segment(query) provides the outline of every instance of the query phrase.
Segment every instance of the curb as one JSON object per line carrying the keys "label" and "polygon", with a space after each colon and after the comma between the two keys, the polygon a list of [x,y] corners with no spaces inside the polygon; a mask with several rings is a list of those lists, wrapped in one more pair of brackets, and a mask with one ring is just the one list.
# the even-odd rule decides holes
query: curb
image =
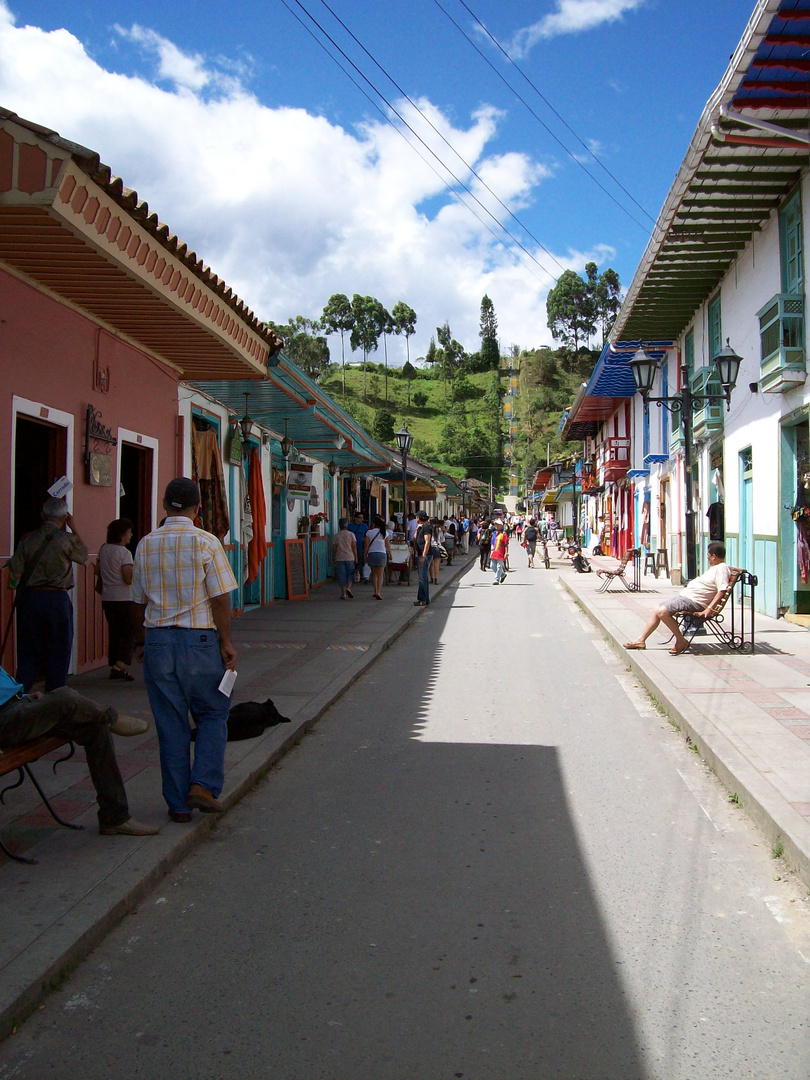
{"label": "curb", "polygon": [[[25,951],[18,956],[16,963],[21,969],[18,984],[28,983],[21,989],[10,993],[12,1000],[0,1005],[0,1041],[9,1036],[39,1005],[146,895],[216,828],[220,815],[203,816],[183,832],[172,846],[74,940],[68,944],[34,976],[24,974],[26,960]],[[311,699],[307,706],[308,715],[285,725],[283,737],[268,749],[259,745],[229,772],[228,777],[232,785],[221,798],[228,812],[261,781],[279,760],[284,757],[323,716],[328,710],[423,613],[424,608],[414,608],[403,620],[362,654],[344,676],[327,690]],[[465,557],[460,551],[445,579],[432,589],[432,596],[439,596],[464,573],[478,555]],[[4,981],[14,983],[14,962],[5,969]]]}
{"label": "curb", "polygon": [[701,757],[731,795],[737,795],[740,805],[763,834],[772,850],[780,843],[783,847],[782,858],[805,884],[810,888],[810,825],[785,800],[764,776],[749,763],[726,735],[719,731],[712,721],[695,710],[685,694],[674,687],[662,687],[640,663],[637,656],[624,650],[610,624],[588,606],[584,599],[560,575],[559,582],[577,605],[599,629],[646,690],[665,708],[667,717],[698,750]]}

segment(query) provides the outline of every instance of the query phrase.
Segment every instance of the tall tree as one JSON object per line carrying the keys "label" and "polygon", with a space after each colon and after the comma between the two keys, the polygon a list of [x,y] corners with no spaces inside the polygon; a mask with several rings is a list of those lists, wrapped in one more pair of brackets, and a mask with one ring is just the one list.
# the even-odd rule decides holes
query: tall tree
{"label": "tall tree", "polygon": [[575,362],[580,347],[595,330],[595,326],[587,284],[579,274],[572,270],[566,270],[561,274],[555,287],[549,291],[546,304],[547,310],[547,323],[555,340],[559,340],[572,349]]}
{"label": "tall tree", "polygon": [[384,393],[386,405],[388,404],[388,366],[387,343],[387,335],[397,333],[396,325],[391,313],[380,304],[379,316],[381,324],[381,329],[384,345],[384,362],[385,366],[384,387]]}
{"label": "tall tree", "polygon": [[351,303],[345,294],[333,294],[323,309],[321,322],[327,333],[339,333],[341,340],[342,393],[344,397],[346,393],[345,374],[345,356],[344,337],[346,333],[352,331],[354,320]]}
{"label": "tall tree", "polygon": [[596,315],[601,331],[603,348],[619,312],[622,302],[620,281],[617,272],[611,268],[607,268],[598,276],[595,292],[595,302]]}
{"label": "tall tree", "polygon": [[319,381],[329,365],[330,357],[326,338],[319,333],[322,328],[320,323],[297,314],[284,325],[268,323],[284,341],[284,354],[300,367],[315,381]]}
{"label": "tall tree", "polygon": [[445,381],[445,400],[446,398],[446,383],[448,376],[451,383],[451,398],[453,394],[453,381],[456,373],[461,367],[465,353],[462,345],[453,338],[447,322],[441,327],[437,329],[437,335],[441,348],[442,371]]}
{"label": "tall tree", "polygon": [[409,360],[406,361],[401,370],[401,374],[407,381],[408,405],[408,409],[410,409],[411,401],[411,381],[416,375],[416,370]]}
{"label": "tall tree", "polygon": [[500,354],[497,335],[498,323],[492,300],[485,294],[481,301],[480,316],[480,326],[479,335],[481,339],[481,368],[485,370],[498,369],[500,361]]}
{"label": "tall tree", "polygon": [[398,301],[394,306],[391,313],[393,319],[396,327],[395,333],[405,335],[406,345],[406,358],[409,363],[409,339],[415,332],[415,328],[417,321],[417,316],[414,310],[402,301]]}
{"label": "tall tree", "polygon": [[366,368],[368,352],[377,350],[382,327],[381,314],[382,306],[379,301],[369,295],[364,297],[354,293],[351,304],[354,321],[350,338],[350,345],[353,352],[360,348],[363,353],[363,399],[366,400]]}

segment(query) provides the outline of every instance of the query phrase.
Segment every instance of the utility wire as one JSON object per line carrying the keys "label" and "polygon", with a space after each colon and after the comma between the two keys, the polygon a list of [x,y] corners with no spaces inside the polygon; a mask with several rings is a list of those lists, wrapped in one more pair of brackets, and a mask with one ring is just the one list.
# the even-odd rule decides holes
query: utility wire
{"label": "utility wire", "polygon": [[[484,212],[542,272],[556,282],[558,278],[532,254],[481,201],[475,194],[425,142],[402,115],[376,86],[372,83],[299,0],[293,0],[330,43],[388,107],[414,137]],[[476,214],[472,207],[455,192],[445,179],[405,136],[401,130],[357,82],[315,34],[301,19],[286,0],[280,0],[283,5],[350,79],[383,117],[432,170],[457,200],[484,226],[512,257],[517,259],[538,281],[542,281],[493,229]]]}
{"label": "utility wire", "polygon": [[[649,235],[652,231],[634,216],[584,165],[535,111],[522,95],[517,91],[442,4],[440,0],[433,0],[436,5],[456,28],[495,74],[546,131],[585,173],[629,218]],[[510,56],[500,43],[471,10],[464,0],[459,1],[476,23],[565,127],[577,140],[584,149],[654,225],[656,221],[648,212],[607,168],[551,104],[537,87]]]}
{"label": "utility wire", "polygon": [[565,267],[497,195],[475,169],[458,151],[416,103],[369,51],[325,0],[320,0],[321,3],[351,38],[399,93],[426,122],[442,141],[517,224],[555,263],[563,272]]}

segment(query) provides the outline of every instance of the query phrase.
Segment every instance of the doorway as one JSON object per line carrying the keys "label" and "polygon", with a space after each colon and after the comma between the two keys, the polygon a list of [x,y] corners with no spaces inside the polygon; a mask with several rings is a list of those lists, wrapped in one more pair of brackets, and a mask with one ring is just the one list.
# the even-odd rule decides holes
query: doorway
{"label": "doorway", "polygon": [[13,549],[24,534],[37,528],[42,522],[41,515],[42,505],[48,496],[47,489],[67,472],[67,428],[17,413],[15,428],[15,451],[14,514]]}
{"label": "doorway", "polygon": [[152,519],[153,484],[153,449],[122,441],[120,445],[120,468],[119,517],[127,518],[133,522],[133,537],[128,547],[133,553],[140,539],[152,530],[154,523]]}
{"label": "doorway", "polygon": [[738,565],[754,574],[753,507],[753,470],[752,447],[740,451],[740,561]]}

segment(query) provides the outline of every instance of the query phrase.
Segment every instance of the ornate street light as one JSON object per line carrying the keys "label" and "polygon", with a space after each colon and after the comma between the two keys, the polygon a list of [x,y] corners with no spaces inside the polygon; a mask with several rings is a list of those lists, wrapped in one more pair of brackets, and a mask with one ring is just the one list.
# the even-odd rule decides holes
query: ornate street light
{"label": "ornate street light", "polygon": [[285,417],[285,432],[280,444],[282,454],[286,461],[289,456],[293,446],[293,441],[288,434],[288,418]]}
{"label": "ornate street light", "polygon": [[330,476],[330,477],[334,477],[338,470],[338,465],[335,463],[333,458],[331,458],[327,466],[327,470]]}
{"label": "ornate street light", "polygon": [[407,539],[407,458],[413,442],[413,436],[408,430],[404,423],[403,426],[396,434],[397,445],[401,455],[403,498],[403,530]]}
{"label": "ornate street light", "polygon": [[693,413],[705,405],[726,402],[727,410],[730,409],[731,394],[736,384],[742,359],[733,349],[728,338],[726,347],[712,359],[722,390],[722,395],[712,394],[692,394],[687,364],[681,364],[681,390],[676,394],[660,397],[650,396],[659,364],[640,346],[629,362],[638,392],[642,395],[646,412],[650,402],[680,416],[683,427],[684,454],[685,514],[685,528],[687,581],[697,576],[697,563],[695,513],[692,503],[692,427]]}
{"label": "ornate street light", "polygon": [[249,415],[248,406],[249,393],[245,391],[244,395],[246,400],[245,405],[245,414],[239,422],[243,442],[247,442],[250,436],[253,422]]}

